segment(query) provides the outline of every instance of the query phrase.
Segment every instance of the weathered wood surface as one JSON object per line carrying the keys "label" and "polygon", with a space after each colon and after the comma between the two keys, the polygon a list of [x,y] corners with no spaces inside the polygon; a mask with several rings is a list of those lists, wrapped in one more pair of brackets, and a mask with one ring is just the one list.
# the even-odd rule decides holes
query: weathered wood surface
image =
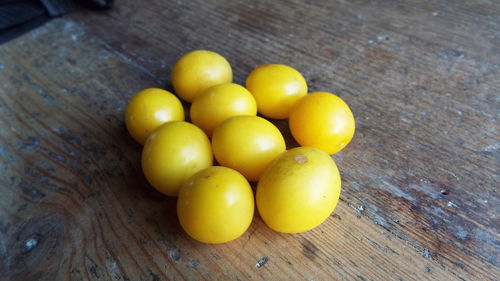
{"label": "weathered wood surface", "polygon": [[[121,1],[109,13],[82,12],[58,19],[0,47],[0,280],[179,280],[183,279],[282,280],[499,280],[500,272],[499,120],[500,93],[500,4],[494,1],[312,1],[308,4],[300,1]],[[256,216],[249,230],[237,240],[223,245],[204,245],[189,238],[180,227],[175,214],[175,199],[163,196],[149,187],[140,170],[140,146],[129,137],[123,124],[124,107],[134,92],[147,87],[169,87],[169,74],[175,60],[186,51],[200,48],[214,50],[225,56],[233,66],[236,82],[242,84],[250,71],[261,63],[285,63],[302,71],[311,89],[335,92],[349,104],[356,118],[357,134],[345,150],[333,156],[342,172],[342,198],[331,217],[321,226],[304,234],[286,235],[273,232]],[[290,147],[295,145],[283,120],[278,122]]]}

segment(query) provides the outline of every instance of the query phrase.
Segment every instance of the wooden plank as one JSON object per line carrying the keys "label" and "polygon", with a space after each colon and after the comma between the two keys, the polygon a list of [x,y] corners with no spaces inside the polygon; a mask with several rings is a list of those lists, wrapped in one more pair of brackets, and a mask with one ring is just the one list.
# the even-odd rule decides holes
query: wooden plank
{"label": "wooden plank", "polygon": [[[498,169],[499,165],[498,92],[500,85],[498,46],[500,6],[490,3],[418,2],[336,2],[307,4],[300,2],[205,2],[119,1],[112,11],[102,14],[81,13],[60,19],[0,47],[0,184],[0,271],[7,280],[95,280],[238,279],[455,280],[497,279],[500,275]],[[338,208],[322,226],[304,234],[286,235],[270,231],[257,216],[245,235],[225,245],[205,245],[194,241],[184,234],[175,216],[175,199],[162,196],[147,185],[139,166],[140,148],[128,135],[122,122],[125,103],[137,90],[154,86],[167,87],[170,68],[181,54],[196,48],[214,49],[226,56],[233,66],[236,82],[243,83],[246,76],[257,64],[279,62],[294,66],[305,75],[311,90],[327,90],[337,93],[351,106],[357,121],[356,137],[345,150],[333,156],[342,172],[343,188]],[[276,121],[291,147],[296,145],[283,121]]]}

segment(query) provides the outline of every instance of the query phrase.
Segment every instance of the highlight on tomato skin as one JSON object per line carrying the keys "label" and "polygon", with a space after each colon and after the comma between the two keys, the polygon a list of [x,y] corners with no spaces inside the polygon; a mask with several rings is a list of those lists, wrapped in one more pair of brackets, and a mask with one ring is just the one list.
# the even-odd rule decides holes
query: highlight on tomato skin
{"label": "highlight on tomato skin", "polygon": [[289,126],[291,132],[295,140],[302,146],[309,146],[321,149],[330,155],[336,153],[341,150],[350,142],[354,135],[355,129],[355,122],[354,117],[348,105],[340,98],[332,93],[324,92],[313,92],[302,98],[295,104],[290,113]]}
{"label": "highlight on tomato skin", "polygon": [[311,147],[297,147],[282,153],[269,164],[258,183],[256,193],[256,203],[260,216],[267,226],[278,232],[289,233],[300,233],[317,227],[327,219],[334,209],[339,199],[341,188],[340,174],[334,160],[326,153],[319,149]]}
{"label": "highlight on tomato skin", "polygon": [[254,215],[254,197],[253,192],[248,182],[243,175],[232,169],[220,166],[213,166],[200,171],[188,179],[188,181],[181,187],[178,198],[177,205],[177,213],[180,224],[189,236],[198,241],[205,243],[223,243],[231,241],[239,237],[247,230],[250,225]]}
{"label": "highlight on tomato skin", "polygon": [[140,144],[144,144],[150,133],[163,124],[170,121],[184,121],[184,109],[179,99],[173,94],[165,90],[157,88],[148,88],[137,93],[129,102],[125,111],[125,122],[127,129],[132,137]]}
{"label": "highlight on tomato skin", "polygon": [[182,99],[188,102],[193,102],[194,98],[210,87],[220,84],[232,82],[233,76],[231,67],[229,63],[224,57],[217,53],[206,50],[194,50],[183,55],[175,64],[171,73],[171,81],[176,94]]}
{"label": "highlight on tomato skin", "polygon": [[266,117],[276,119],[284,119],[289,117],[290,111],[293,106],[299,99],[307,94],[307,84],[304,77],[296,70],[289,66],[281,64],[265,64],[259,66],[250,73],[246,81],[246,87],[254,96],[256,100],[259,113]]}

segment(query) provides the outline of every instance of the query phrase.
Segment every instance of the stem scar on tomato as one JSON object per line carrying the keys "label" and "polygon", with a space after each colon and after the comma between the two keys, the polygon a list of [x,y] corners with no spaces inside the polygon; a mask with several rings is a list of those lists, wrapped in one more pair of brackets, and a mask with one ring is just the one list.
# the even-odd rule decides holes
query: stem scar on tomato
{"label": "stem scar on tomato", "polygon": [[294,157],[295,161],[300,164],[306,164],[308,162],[308,158],[303,154],[295,154]]}

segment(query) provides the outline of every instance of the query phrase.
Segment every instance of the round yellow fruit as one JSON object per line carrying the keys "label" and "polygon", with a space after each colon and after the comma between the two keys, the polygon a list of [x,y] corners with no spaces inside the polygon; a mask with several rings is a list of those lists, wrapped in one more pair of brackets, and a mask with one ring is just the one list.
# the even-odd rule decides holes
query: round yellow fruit
{"label": "round yellow fruit", "polygon": [[254,210],[254,199],[253,192],[248,182],[241,174],[234,170],[226,167],[214,166],[203,170],[195,174],[184,184],[180,190],[177,203],[177,214],[181,225],[188,235],[201,242],[208,243],[224,243],[235,239],[242,235],[248,228],[253,218]]}
{"label": "round yellow fruit", "polygon": [[254,96],[257,102],[258,112],[266,117],[276,119],[283,119],[288,118],[291,108],[299,99],[307,94],[307,85],[305,79],[298,71],[291,67],[280,64],[266,64],[258,67],[250,73],[246,81],[246,87]]}
{"label": "round yellow fruit", "polygon": [[332,158],[320,149],[309,147],[299,147],[287,151],[281,154],[269,164],[258,184],[256,192],[256,202],[259,213],[264,222],[273,230],[286,233],[297,233],[306,231],[318,226],[327,219],[334,209],[338,201],[341,189],[341,181],[338,169]]}
{"label": "round yellow fruit", "polygon": [[266,119],[256,116],[237,116],[226,120],[219,125],[214,131],[212,138],[212,146],[214,155],[217,161],[223,166],[232,168],[240,172],[250,181],[257,181],[261,176],[267,166],[275,157],[286,149],[285,141],[279,129]]}
{"label": "round yellow fruit", "polygon": [[231,83],[227,83],[214,86],[207,89],[201,94],[195,98],[191,106],[190,111],[191,121],[203,130],[211,138],[214,129],[223,121],[233,116],[246,115],[256,116],[257,112],[257,106],[254,98],[250,92],[245,88],[237,84]]}
{"label": "round yellow fruit", "polygon": [[298,101],[292,109],[289,118],[289,127],[294,138],[301,146],[309,146],[319,148],[329,154],[333,154],[344,148],[351,140],[355,131],[355,121],[351,111],[347,104],[341,99],[333,94],[325,92],[315,92],[309,94]]}
{"label": "round yellow fruit", "polygon": [[138,92],[129,102],[126,108],[125,115],[125,124],[130,134],[135,140],[141,144],[145,142],[150,133],[163,124],[170,121],[183,121],[185,116],[183,106],[177,97],[171,93],[165,90],[156,88],[150,88]]}
{"label": "round yellow fruit", "polygon": [[226,59],[220,55],[214,52],[205,50],[195,50],[184,55],[177,61],[172,70],[171,77],[171,81],[175,91],[178,96],[185,101],[192,102],[196,96],[200,94],[207,88],[220,84],[232,82],[232,70],[230,65]]}
{"label": "round yellow fruit", "polygon": [[176,196],[182,184],[190,177],[197,172],[213,165],[213,157],[209,139],[204,132],[193,124],[181,121],[175,121],[166,123],[154,131],[148,138],[143,148],[142,157],[142,168],[145,176],[152,186],[165,195]]}

